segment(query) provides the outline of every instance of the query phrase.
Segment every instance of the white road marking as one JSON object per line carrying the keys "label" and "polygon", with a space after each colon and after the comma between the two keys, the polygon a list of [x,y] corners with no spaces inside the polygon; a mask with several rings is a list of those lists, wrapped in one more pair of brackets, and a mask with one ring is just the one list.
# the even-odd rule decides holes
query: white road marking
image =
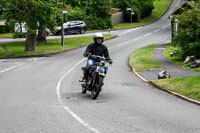
{"label": "white road marking", "polygon": [[47,58],[45,57],[40,57],[42,58],[37,58],[34,60],[32,61],[37,61]]}
{"label": "white road marking", "polygon": [[[0,71],[0,73],[3,73],[16,68],[21,66],[25,64],[26,63],[20,63],[20,64],[10,67],[4,70]],[[47,57],[43,57],[39,58],[35,57],[36,58],[29,59],[26,61],[38,61],[43,59]],[[4,61],[5,61],[5,60],[4,59]]]}
{"label": "white road marking", "polygon": [[133,31],[143,28],[144,27],[139,27],[137,28],[129,29],[123,32],[123,33],[118,36],[120,36],[124,35]]}
{"label": "white road marking", "polygon": [[20,63],[20,64],[14,66],[1,71],[0,72],[1,73],[3,73],[13,69],[18,67],[24,65],[24,63]]}
{"label": "white road marking", "polygon": [[129,41],[122,43],[117,45],[117,46],[121,46],[126,44],[130,42],[131,41]]}
{"label": "white road marking", "polygon": [[154,31],[154,33],[160,31],[160,29],[158,29]]}
{"label": "white road marking", "polygon": [[61,87],[60,89],[62,81],[64,80],[67,75],[68,77],[68,74],[72,72],[79,64],[86,60],[86,58],[85,58],[80,61],[74,66],[66,73],[61,77],[57,85],[56,91],[57,93],[58,100],[59,102],[68,113],[76,120],[85,127],[89,130],[94,133],[99,133],[101,132],[91,126],[86,122],[82,119],[68,107],[63,103],[60,91]]}
{"label": "white road marking", "polygon": [[136,38],[131,40],[131,41],[135,41],[141,39],[143,37],[138,37]]}
{"label": "white road marking", "polygon": [[36,56],[35,58],[31,58],[26,61],[32,61],[38,58]]}
{"label": "white road marking", "polygon": [[149,33],[145,35],[143,36],[146,37],[152,34],[153,33]]}
{"label": "white road marking", "polygon": [[168,27],[169,26],[166,26],[162,27],[162,29],[164,29]]}

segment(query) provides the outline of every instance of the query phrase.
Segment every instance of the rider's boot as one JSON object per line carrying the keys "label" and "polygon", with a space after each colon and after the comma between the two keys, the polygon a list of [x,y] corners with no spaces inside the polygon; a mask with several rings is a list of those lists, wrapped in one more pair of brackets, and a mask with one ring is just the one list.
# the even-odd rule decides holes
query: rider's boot
{"label": "rider's boot", "polygon": [[86,82],[89,74],[89,70],[85,70],[83,78],[81,82],[82,82],[81,86],[84,87],[86,86]]}
{"label": "rider's boot", "polygon": [[89,74],[89,70],[85,70],[82,80],[82,82],[86,82]]}

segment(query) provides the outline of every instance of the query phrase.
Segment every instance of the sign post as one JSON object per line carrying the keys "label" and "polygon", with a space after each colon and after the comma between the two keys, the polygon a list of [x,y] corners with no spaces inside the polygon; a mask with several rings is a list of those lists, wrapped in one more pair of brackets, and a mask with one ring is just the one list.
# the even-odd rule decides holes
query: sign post
{"label": "sign post", "polygon": [[68,12],[66,8],[62,8],[62,19],[61,32],[62,32],[61,39],[61,46],[64,46],[64,29],[63,25],[64,21],[64,14],[66,14]]}

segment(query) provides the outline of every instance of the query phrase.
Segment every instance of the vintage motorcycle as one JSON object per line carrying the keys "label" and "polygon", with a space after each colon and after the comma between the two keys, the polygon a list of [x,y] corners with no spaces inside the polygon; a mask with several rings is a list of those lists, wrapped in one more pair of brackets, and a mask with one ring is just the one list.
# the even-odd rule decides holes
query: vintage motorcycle
{"label": "vintage motorcycle", "polygon": [[[96,99],[97,98],[99,94],[102,89],[103,84],[104,85],[103,81],[106,75],[104,67],[107,62],[105,57],[99,56],[94,55],[90,55],[90,57],[92,56],[93,60],[95,57],[95,61],[97,62],[95,65],[91,66],[91,68],[89,72],[87,80],[81,84],[82,88],[82,92],[84,95],[87,91],[91,91],[91,95],[92,99]],[[82,67],[81,70],[82,68],[83,75],[84,75],[86,67]]]}

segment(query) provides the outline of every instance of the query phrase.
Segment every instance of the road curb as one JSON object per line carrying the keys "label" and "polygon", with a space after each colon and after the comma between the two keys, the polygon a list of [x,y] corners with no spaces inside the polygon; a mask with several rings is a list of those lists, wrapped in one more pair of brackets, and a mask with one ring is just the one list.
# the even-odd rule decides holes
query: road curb
{"label": "road curb", "polygon": [[149,84],[158,89],[168,93],[171,95],[175,96],[182,99],[194,104],[195,104],[200,106],[200,101],[195,100],[187,97],[178,93],[168,90],[165,89],[159,86],[153,82],[152,81],[148,81]]}
{"label": "road curb", "polygon": [[[148,81],[138,73],[136,71],[133,66],[132,66],[128,63],[128,65],[131,69],[134,74],[142,80],[155,88],[156,88],[162,91],[166,92],[171,95],[177,97],[181,99],[197,105],[200,106],[200,101],[195,100],[187,97],[178,93],[168,90],[165,89],[159,86],[153,82],[152,81]],[[129,61],[130,57],[129,57],[128,61]]]}

